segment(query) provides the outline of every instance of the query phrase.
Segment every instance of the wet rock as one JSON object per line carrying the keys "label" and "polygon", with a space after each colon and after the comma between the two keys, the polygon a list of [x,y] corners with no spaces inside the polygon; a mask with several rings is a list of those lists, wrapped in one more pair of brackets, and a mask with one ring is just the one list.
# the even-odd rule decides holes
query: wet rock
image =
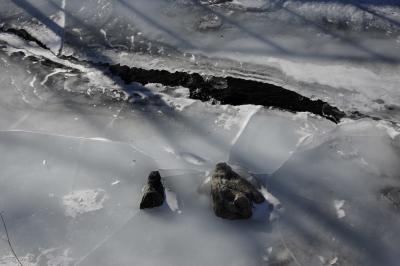
{"label": "wet rock", "polygon": [[158,171],[155,171],[151,172],[148,178],[148,182],[145,187],[143,191],[143,196],[140,205],[140,209],[151,208],[157,207],[162,205],[165,199],[165,193],[163,185],[161,181],[161,177]]}
{"label": "wet rock", "polygon": [[384,188],[381,192],[382,197],[387,200],[390,204],[392,204],[395,209],[400,210],[400,187],[386,187],[388,188]]}
{"label": "wet rock", "polygon": [[218,163],[211,177],[211,194],[213,202],[213,208],[216,215],[222,218],[231,219],[246,219],[252,217],[252,211],[253,203],[263,203],[265,200],[264,196],[249,182],[241,177],[235,172],[232,169],[227,163]]}

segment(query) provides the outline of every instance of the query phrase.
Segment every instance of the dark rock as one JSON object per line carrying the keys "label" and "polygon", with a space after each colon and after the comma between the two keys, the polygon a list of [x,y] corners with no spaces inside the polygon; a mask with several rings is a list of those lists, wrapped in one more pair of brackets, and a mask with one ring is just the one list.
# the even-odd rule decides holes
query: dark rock
{"label": "dark rock", "polygon": [[148,182],[145,187],[141,203],[140,204],[140,209],[151,208],[157,207],[162,205],[164,201],[165,197],[165,194],[163,185],[161,181],[161,177],[158,171],[155,171],[151,172],[148,178]]}
{"label": "dark rock", "polygon": [[264,196],[249,182],[241,177],[235,172],[232,169],[227,163],[218,163],[213,173],[211,180],[211,194],[213,202],[213,208],[216,215],[222,218],[231,219],[246,219],[252,217],[252,211],[253,203],[261,203],[265,201]]}

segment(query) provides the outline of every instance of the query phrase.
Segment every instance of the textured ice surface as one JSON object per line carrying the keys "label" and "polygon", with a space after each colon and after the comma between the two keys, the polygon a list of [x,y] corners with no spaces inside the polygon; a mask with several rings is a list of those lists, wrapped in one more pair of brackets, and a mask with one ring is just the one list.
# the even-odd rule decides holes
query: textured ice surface
{"label": "textured ice surface", "polygon": [[[270,189],[281,202],[285,209],[285,214],[281,216],[282,227],[286,234],[290,235],[291,246],[303,246],[303,241],[308,241],[310,250],[320,254],[324,257],[338,257],[338,262],[347,265],[377,265],[381,264],[396,265],[399,257],[393,249],[399,240],[398,212],[392,212],[392,206],[384,201],[380,193],[383,188],[389,186],[399,186],[399,167],[397,163],[399,152],[387,134],[378,130],[374,122],[366,121],[343,123],[335,131],[330,134],[330,139],[313,148],[296,153],[277,171],[269,179]],[[308,255],[305,251],[298,259]]]}
{"label": "textured ice surface", "polygon": [[[179,1],[157,0],[144,2],[123,0],[77,1],[14,0],[0,3],[0,14],[4,25],[19,28],[23,28],[42,41],[55,53],[60,46],[62,54],[99,61],[117,63],[142,67],[175,70],[189,70],[216,75],[231,75],[262,80],[278,84],[307,96],[321,99],[346,111],[358,111],[372,115],[399,121],[398,113],[400,101],[398,92],[400,49],[400,11],[398,1],[393,0],[311,1],[285,0],[250,0],[216,1],[180,0]],[[217,18],[222,25],[207,31],[198,26],[206,20]]]}
{"label": "textured ice surface", "polygon": [[[388,122],[365,119],[360,121],[346,120],[338,125],[319,117],[306,113],[295,114],[253,106],[220,106],[187,99],[184,88],[171,89],[152,84],[147,89],[147,100],[129,102],[115,92],[121,84],[110,82],[96,69],[104,87],[99,89],[90,67],[81,65],[82,73],[59,72],[50,76],[54,68],[38,64],[25,57],[1,53],[1,114],[0,125],[1,209],[4,213],[14,247],[24,265],[128,265],[132,264],[195,265],[261,265],[271,263],[285,263],[289,265],[320,265],[321,261],[355,265],[396,265],[399,230],[398,215],[389,201],[381,199],[381,190],[389,186],[399,186],[399,128]],[[249,221],[226,221],[214,216],[208,194],[200,194],[198,189],[213,166],[217,161],[229,161],[243,175],[265,186],[262,190],[277,209],[269,219],[264,216],[262,207],[256,209],[254,219]],[[167,201],[161,208],[144,212],[138,210],[141,190],[149,172],[159,168],[167,191]],[[4,240],[0,247],[0,262],[4,265],[15,263]],[[143,91],[147,87],[133,87]]]}
{"label": "textured ice surface", "polygon": [[[398,64],[373,55],[371,51],[397,60],[398,52],[396,22],[399,7],[388,1],[351,1],[238,1],[210,6],[211,1],[72,1],[65,1],[65,12],[59,8],[63,2],[13,0],[0,3],[1,23],[25,29],[51,49],[47,50],[8,33],[0,33],[0,208],[5,218],[13,247],[24,265],[371,265],[397,265],[400,234],[398,206],[381,194],[386,188],[399,187],[400,131],[399,122]],[[386,119],[378,121],[366,118],[358,121],[346,119],[337,125],[308,113],[293,113],[256,106],[234,106],[214,105],[189,99],[187,88],[171,88],[156,84],[123,84],[119,78],[105,74],[105,69],[89,63],[82,63],[55,56],[60,46],[64,55],[149,67],[190,70],[219,75],[226,74],[273,81],[306,95],[324,99],[346,110],[357,110]],[[247,178],[260,185],[263,192],[277,209],[267,221],[262,208],[256,209],[257,219],[246,221],[228,221],[215,217],[211,208],[210,197],[199,190],[213,166],[218,161],[226,161]],[[160,208],[148,211],[138,211],[141,192],[149,171],[160,170],[167,193],[166,203]],[[207,32],[196,29],[199,19],[210,12],[218,12],[227,17],[221,26]],[[10,251],[3,231],[0,232],[0,265],[18,265]],[[351,22],[344,31],[337,28],[341,19]],[[62,39],[44,32],[64,32]],[[290,12],[296,12],[313,23],[304,20]],[[325,31],[313,24],[322,22]]]}

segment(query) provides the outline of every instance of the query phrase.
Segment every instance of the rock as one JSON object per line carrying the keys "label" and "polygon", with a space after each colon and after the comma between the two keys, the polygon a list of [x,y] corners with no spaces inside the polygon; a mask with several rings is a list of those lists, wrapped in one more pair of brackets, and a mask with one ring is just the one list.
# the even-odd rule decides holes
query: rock
{"label": "rock", "polygon": [[231,219],[246,219],[252,217],[252,211],[253,203],[257,203],[259,204],[265,201],[264,196],[249,182],[241,177],[235,172],[232,169],[227,163],[218,163],[211,177],[211,194],[213,202],[213,208],[216,215],[222,218]]}
{"label": "rock", "polygon": [[151,172],[148,178],[148,182],[145,187],[144,190],[142,199],[140,205],[140,209],[151,208],[157,207],[162,205],[165,199],[165,193],[163,185],[161,181],[161,177],[158,171],[155,171]]}

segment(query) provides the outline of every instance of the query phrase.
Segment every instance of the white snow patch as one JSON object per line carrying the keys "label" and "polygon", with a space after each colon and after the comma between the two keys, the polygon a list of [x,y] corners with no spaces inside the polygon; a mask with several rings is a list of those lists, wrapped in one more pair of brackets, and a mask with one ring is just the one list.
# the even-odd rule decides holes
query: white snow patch
{"label": "white snow patch", "polygon": [[122,181],[118,180],[116,180],[110,184],[112,185],[110,186],[114,186],[120,183]]}
{"label": "white snow patch", "polygon": [[108,199],[108,195],[106,193],[103,189],[88,189],[86,190],[77,190],[72,192],[68,194],[63,197],[63,202],[65,209],[65,215],[74,218],[81,214],[98,210],[102,209],[104,202]]}
{"label": "white snow patch", "polygon": [[344,207],[345,201],[346,200],[334,200],[334,202],[333,202],[337,215],[338,218],[340,219],[346,216],[346,214],[344,210],[342,208]]}
{"label": "white snow patch", "polygon": [[338,259],[339,258],[335,257],[333,258],[329,261],[329,265],[335,265],[337,263]]}

